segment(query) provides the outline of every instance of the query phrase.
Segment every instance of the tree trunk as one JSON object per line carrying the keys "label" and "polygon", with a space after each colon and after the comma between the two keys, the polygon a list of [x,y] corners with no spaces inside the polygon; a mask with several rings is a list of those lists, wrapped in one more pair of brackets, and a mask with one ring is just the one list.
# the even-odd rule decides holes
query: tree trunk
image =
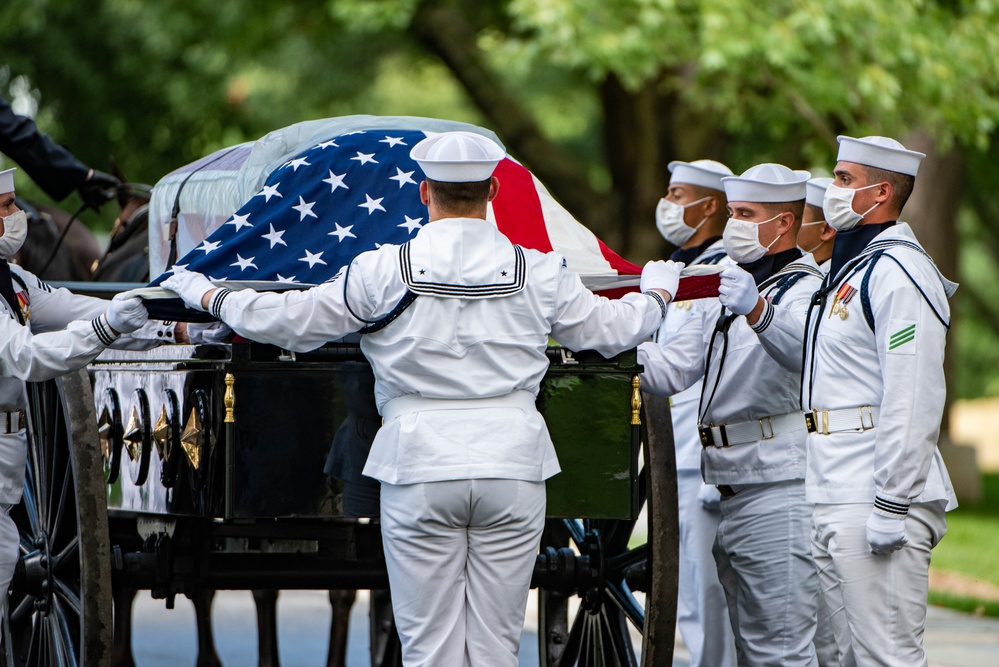
{"label": "tree trunk", "polygon": [[493,128],[505,143],[509,152],[525,163],[545,185],[556,199],[572,212],[575,217],[589,227],[599,229],[602,222],[610,218],[607,198],[594,190],[578,160],[567,154],[560,146],[543,135],[537,124],[515,95],[489,66],[476,42],[478,31],[466,18],[460,8],[450,3],[428,2],[421,5],[412,18],[410,30],[414,37],[447,66],[478,108],[489,120]]}

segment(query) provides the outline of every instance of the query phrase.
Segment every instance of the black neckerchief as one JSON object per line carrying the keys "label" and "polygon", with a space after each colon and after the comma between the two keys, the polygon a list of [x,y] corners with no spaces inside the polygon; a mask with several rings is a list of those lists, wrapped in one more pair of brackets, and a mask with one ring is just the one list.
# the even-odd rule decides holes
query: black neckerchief
{"label": "black neckerchief", "polygon": [[767,255],[757,260],[747,263],[740,263],[739,267],[752,274],[757,285],[778,272],[791,262],[802,257],[802,253],[797,247],[770,255]]}
{"label": "black neckerchief", "polygon": [[0,293],[11,309],[17,321],[24,325],[23,315],[22,315],[20,305],[17,299],[13,285],[13,278],[7,260],[0,259]]}
{"label": "black neckerchief", "polygon": [[697,246],[689,248],[679,248],[670,255],[670,260],[675,261],[682,262],[689,265],[707,249],[711,245],[721,238],[720,236],[713,236]]}
{"label": "black neckerchief", "polygon": [[896,220],[883,223],[861,225],[849,230],[839,231],[834,238],[834,243],[829,276],[836,276],[841,268],[848,262],[859,255],[875,237],[896,224]]}

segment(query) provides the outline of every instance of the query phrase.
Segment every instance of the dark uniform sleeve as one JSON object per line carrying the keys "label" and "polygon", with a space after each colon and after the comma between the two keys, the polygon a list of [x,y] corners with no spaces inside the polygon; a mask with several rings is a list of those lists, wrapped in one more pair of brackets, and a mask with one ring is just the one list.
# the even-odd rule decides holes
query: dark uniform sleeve
{"label": "dark uniform sleeve", "polygon": [[60,200],[78,188],[86,179],[89,168],[81,162],[66,148],[57,144],[49,137],[40,131],[31,119],[15,113],[7,100],[0,96],[0,151],[13,160],[53,199]]}

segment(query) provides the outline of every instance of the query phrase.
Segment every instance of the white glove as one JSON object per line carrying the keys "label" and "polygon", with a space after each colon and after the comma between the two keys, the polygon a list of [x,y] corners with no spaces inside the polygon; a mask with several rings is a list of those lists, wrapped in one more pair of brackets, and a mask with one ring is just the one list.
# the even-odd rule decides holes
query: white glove
{"label": "white glove", "polygon": [[193,271],[181,271],[174,274],[162,282],[160,286],[176,293],[188,307],[200,311],[205,311],[201,304],[204,294],[217,287],[203,275]]}
{"label": "white glove", "polygon": [[716,486],[708,484],[702,484],[698,492],[697,498],[699,503],[703,509],[713,511],[719,511],[721,495]]}
{"label": "white glove", "polygon": [[684,267],[684,263],[671,261],[649,261],[643,269],[640,282],[640,290],[644,292],[654,289],[659,289],[668,292],[672,300],[677,291],[679,280],[680,272]]}
{"label": "white glove", "polygon": [[873,554],[887,554],[901,549],[907,542],[905,527],[905,520],[887,517],[872,511],[866,523],[866,537]]}
{"label": "white glove", "polygon": [[134,297],[124,299],[115,299],[111,301],[105,314],[108,325],[114,330],[120,334],[133,332],[145,325],[148,319],[148,313],[141,299]]}
{"label": "white glove", "polygon": [[187,329],[188,338],[191,344],[198,344],[221,343],[226,342],[232,334],[232,330],[222,322],[214,322],[209,324],[193,323],[188,323]]}
{"label": "white glove", "polygon": [[748,315],[756,306],[760,297],[754,278],[751,274],[736,266],[728,266],[721,272],[719,291],[719,302],[737,315]]}

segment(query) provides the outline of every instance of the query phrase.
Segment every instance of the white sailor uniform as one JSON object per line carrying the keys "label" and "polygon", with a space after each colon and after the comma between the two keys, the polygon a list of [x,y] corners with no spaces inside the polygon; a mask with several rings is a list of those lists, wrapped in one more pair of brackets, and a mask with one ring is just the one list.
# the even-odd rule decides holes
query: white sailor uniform
{"label": "white sailor uniform", "polygon": [[[838,644],[850,664],[919,666],[928,664],[922,646],[930,552],[946,531],[945,511],[956,508],[956,500],[937,442],[945,399],[944,346],[950,315],[948,300],[958,286],[942,277],[905,222],[884,230],[824,285],[825,299],[810,309],[802,393],[803,405],[814,411],[808,443],[807,499],[815,504],[813,549]],[[904,521],[908,544],[892,554],[873,555],[866,538],[865,523],[873,507],[878,514]]]}
{"label": "white sailor uniform", "polygon": [[[700,472],[701,445],[698,429],[698,409],[702,383],[698,381],[690,387],[671,396],[670,403],[677,473],[679,541],[679,560],[677,614],[677,624],[690,656],[690,667],[730,667],[736,665],[735,646],[724,595],[712,554],[719,518],[717,488],[704,483]],[[719,310],[718,299],[699,299],[668,304],[666,317],[653,342],[641,343],[640,349],[647,346],[669,346],[669,341],[690,317],[716,316]],[[690,264],[731,264],[720,239],[701,252]]]}
{"label": "white sailor uniform", "polygon": [[[293,350],[309,350],[396,313],[392,323],[361,338],[361,348],[374,370],[376,402],[385,421],[375,438],[364,472],[382,482],[382,532],[393,602],[407,665],[515,665],[527,594],[545,514],[544,480],[560,471],[552,442],[534,400],[548,365],[545,352],[549,336],[572,349],[591,348],[609,356],[639,344],[659,328],[666,309],[660,299],[632,293],[615,302],[591,294],[560,257],[514,246],[492,224],[480,219],[452,218],[429,223],[404,246],[389,246],[361,254],[333,281],[306,291],[280,294],[218,291],[210,309],[240,335]],[[409,291],[419,295],[401,314],[394,309]]]}
{"label": "white sailor uniform", "polygon": [[[704,378],[701,412],[702,438],[701,468],[705,481],[735,494],[723,498],[714,554],[728,603],[740,665],[817,665],[812,639],[815,631],[818,583],[809,543],[810,509],[804,501],[805,426],[798,398],[801,362],[801,345],[806,307],[822,278],[810,254],[789,264],[759,285],[767,306],[756,327],[722,309],[687,321],[668,345],[657,350],[644,345],[639,351],[639,362],[644,364],[643,387],[668,396]],[[720,310],[727,315],[727,337],[715,331]],[[782,306],[779,311],[770,305],[773,300]]]}
{"label": "white sailor uniform", "polygon": [[[66,289],[54,289],[29,272],[16,265],[10,265],[14,295],[18,303],[17,312],[0,296],[0,592],[4,604],[18,555],[19,538],[16,526],[8,514],[9,508],[20,501],[24,484],[27,447],[25,424],[27,393],[24,382],[46,380],[83,367],[106,347],[118,340],[99,316],[107,310],[108,301],[73,294]],[[140,341],[131,346],[141,349],[150,345]],[[143,330],[149,334],[159,323]],[[46,336],[33,335],[48,332]]]}

